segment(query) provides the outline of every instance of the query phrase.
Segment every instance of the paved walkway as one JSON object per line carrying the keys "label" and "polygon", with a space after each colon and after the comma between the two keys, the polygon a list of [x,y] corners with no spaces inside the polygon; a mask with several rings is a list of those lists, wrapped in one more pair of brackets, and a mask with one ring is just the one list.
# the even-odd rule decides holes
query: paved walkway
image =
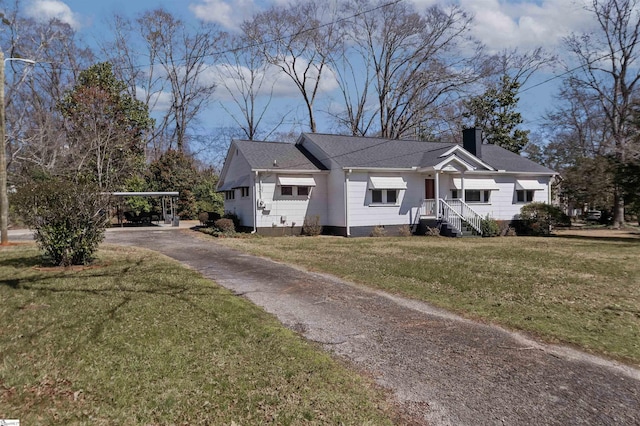
{"label": "paved walkway", "polygon": [[578,424],[601,425],[640,425],[640,371],[563,347],[543,345],[496,327],[474,323],[425,304],[377,292],[324,275],[305,272],[289,266],[237,252],[217,244],[213,240],[187,230],[146,228],[129,232],[108,231],[106,242],[150,248],[177,259],[277,316],[282,323],[367,372],[379,383],[392,391],[402,410],[419,424],[444,425],[561,425]]}

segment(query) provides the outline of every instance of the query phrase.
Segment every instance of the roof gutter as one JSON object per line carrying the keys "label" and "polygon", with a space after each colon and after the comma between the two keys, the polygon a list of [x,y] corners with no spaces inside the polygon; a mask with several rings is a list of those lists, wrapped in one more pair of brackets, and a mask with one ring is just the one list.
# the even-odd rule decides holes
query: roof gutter
{"label": "roof gutter", "polygon": [[474,170],[472,171],[468,171],[464,174],[487,175],[491,175],[497,173],[501,175],[516,175],[537,176],[555,176],[560,175],[556,172],[534,172],[514,171],[498,170],[492,171]]}
{"label": "roof gutter", "polygon": [[275,168],[261,169],[257,168],[255,169],[251,169],[252,172],[269,173],[278,173],[278,172],[282,173],[303,174],[328,174],[330,170],[313,170],[291,169],[285,169]]}
{"label": "roof gutter", "polygon": [[351,174],[354,171],[364,171],[387,172],[399,172],[414,171],[418,171],[418,167],[402,168],[397,168],[375,167],[343,167],[343,170]]}

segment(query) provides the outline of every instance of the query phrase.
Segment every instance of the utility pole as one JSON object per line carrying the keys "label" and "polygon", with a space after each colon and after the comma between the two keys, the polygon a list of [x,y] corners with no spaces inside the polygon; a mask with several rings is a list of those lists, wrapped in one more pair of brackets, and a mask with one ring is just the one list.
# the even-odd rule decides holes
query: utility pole
{"label": "utility pole", "polygon": [[[21,58],[9,58],[5,59],[4,54],[0,48],[0,245],[4,246],[9,244],[8,237],[8,218],[9,212],[7,174],[7,164],[6,151],[7,147],[6,138],[5,113],[5,61],[18,61],[33,65],[37,63],[33,60]],[[0,18],[6,25],[8,22],[0,12]]]}
{"label": "utility pole", "polygon": [[4,54],[0,48],[0,245],[4,246],[9,244],[8,235],[8,212],[7,171],[5,127],[5,101],[4,99],[5,85],[4,66],[5,68]]}

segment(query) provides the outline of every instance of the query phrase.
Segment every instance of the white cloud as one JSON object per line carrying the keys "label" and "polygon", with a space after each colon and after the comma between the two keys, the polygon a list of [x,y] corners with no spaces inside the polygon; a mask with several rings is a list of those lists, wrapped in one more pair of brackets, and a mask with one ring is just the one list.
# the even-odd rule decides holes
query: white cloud
{"label": "white cloud", "polygon": [[[229,91],[232,91],[234,96],[239,96],[239,87],[243,86],[239,78],[238,73],[243,74],[246,82],[250,77],[250,72],[248,68],[239,65],[229,64],[221,64],[208,67],[206,71],[201,78],[208,82],[212,81],[219,85],[215,95],[223,99],[228,100],[232,99]],[[280,68],[274,65],[271,65],[264,70],[260,72],[264,73],[255,79],[258,81],[263,81],[257,96],[267,96],[271,95],[275,98],[295,98],[300,96],[300,92],[296,85],[292,82],[290,77],[284,74]],[[330,93],[338,87],[336,76],[331,69],[325,67],[323,72],[318,90],[319,93]],[[301,74],[306,67],[306,63],[302,58],[298,58],[296,62],[296,70]],[[310,91],[315,83],[315,76],[311,72],[308,76],[307,87]]]}
{"label": "white cloud", "polygon": [[[164,113],[169,110],[172,103],[172,96],[170,92],[166,91],[159,91],[152,94],[149,98],[149,103],[150,109],[151,114],[160,114]],[[136,87],[136,98],[140,100],[146,99],[147,94],[147,90],[142,87]]]}
{"label": "white cloud", "polygon": [[199,0],[199,3],[193,3],[188,6],[191,11],[198,19],[208,22],[216,23],[227,29],[233,30],[237,30],[241,22],[250,18],[257,9],[253,0]]}
{"label": "white cloud", "polygon": [[62,22],[66,23],[75,29],[79,29],[81,27],[79,15],[73,12],[67,4],[59,0],[33,0],[27,8],[26,13],[27,16],[39,21],[48,21],[52,19],[57,19]]}
{"label": "white cloud", "polygon": [[564,0],[520,1],[488,0],[460,0],[460,5],[475,16],[472,33],[487,45],[490,49],[497,50],[516,46],[524,49],[528,49],[540,46],[552,50],[560,44],[563,38],[574,32],[581,32],[588,31],[593,22],[589,13],[584,10],[585,0],[568,1]]}

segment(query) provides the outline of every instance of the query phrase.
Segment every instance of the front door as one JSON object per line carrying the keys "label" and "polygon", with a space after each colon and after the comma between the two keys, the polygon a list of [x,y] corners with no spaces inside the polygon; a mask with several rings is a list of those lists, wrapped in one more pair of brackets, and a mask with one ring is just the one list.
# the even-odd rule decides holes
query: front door
{"label": "front door", "polygon": [[425,179],[425,199],[435,199],[435,179],[431,179],[427,178],[429,179]]}

